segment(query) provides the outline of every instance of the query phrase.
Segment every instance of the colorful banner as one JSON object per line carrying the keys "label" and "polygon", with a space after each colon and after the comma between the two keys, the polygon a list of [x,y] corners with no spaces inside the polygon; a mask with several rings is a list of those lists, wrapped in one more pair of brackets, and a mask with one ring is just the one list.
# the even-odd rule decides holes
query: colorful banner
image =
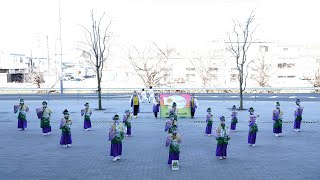
{"label": "colorful banner", "polygon": [[163,118],[169,117],[169,112],[172,107],[173,102],[176,102],[178,110],[178,117],[191,117],[190,103],[190,99],[191,95],[189,94],[160,94],[160,117]]}

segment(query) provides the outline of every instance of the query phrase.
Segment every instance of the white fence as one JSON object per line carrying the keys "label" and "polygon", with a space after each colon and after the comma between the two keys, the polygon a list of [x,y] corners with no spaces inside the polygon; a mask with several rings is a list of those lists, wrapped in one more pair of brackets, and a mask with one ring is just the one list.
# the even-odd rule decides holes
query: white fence
{"label": "white fence", "polygon": [[[155,92],[164,93],[239,93],[239,88],[196,88],[176,87],[174,88],[153,88]],[[247,88],[243,93],[251,93],[255,94],[262,93],[320,93],[320,87],[316,88],[312,87],[282,87],[272,88]],[[49,94],[60,93],[60,88],[0,88],[0,94]],[[97,88],[64,88],[63,91],[64,94],[82,94],[86,93],[88,94],[92,94],[97,92]],[[102,88],[102,94],[119,93],[132,93],[135,89],[137,92],[141,92],[142,88]]]}

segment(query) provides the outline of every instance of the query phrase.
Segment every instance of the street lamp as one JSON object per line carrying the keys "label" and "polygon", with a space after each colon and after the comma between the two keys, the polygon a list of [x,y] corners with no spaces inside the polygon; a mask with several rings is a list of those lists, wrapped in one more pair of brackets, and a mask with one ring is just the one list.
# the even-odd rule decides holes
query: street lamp
{"label": "street lamp", "polygon": [[61,5],[60,0],[59,1],[59,30],[60,34],[59,32],[60,48],[60,93],[63,94],[63,79],[62,75],[63,71],[62,66],[62,37],[61,33],[62,34],[61,22],[61,18],[60,3]]}

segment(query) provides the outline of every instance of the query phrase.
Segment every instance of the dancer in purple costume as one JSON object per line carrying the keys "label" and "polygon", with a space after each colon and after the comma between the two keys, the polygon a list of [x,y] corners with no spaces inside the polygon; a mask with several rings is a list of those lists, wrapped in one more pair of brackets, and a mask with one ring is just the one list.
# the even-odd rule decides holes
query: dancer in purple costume
{"label": "dancer in purple costume", "polygon": [[301,123],[302,119],[302,115],[303,111],[304,108],[300,106],[300,99],[297,99],[296,102],[297,107],[296,108],[294,112],[295,119],[294,124],[294,130],[298,132],[300,131]]}
{"label": "dancer in purple costume", "polygon": [[155,118],[158,118],[158,113],[160,110],[160,101],[158,96],[154,96],[156,97],[153,99],[153,111]]}
{"label": "dancer in purple costume", "polygon": [[236,131],[236,124],[238,123],[238,119],[237,116],[238,112],[236,111],[236,107],[234,104],[232,108],[231,121],[231,127],[230,128],[232,131]]}
{"label": "dancer in purple costume", "polygon": [[173,132],[172,131],[175,127],[176,129],[178,128],[177,123],[177,116],[173,114],[170,115],[170,120],[167,120],[166,123],[165,127],[165,131],[168,131],[169,134]]}
{"label": "dancer in purple costume", "polygon": [[113,118],[114,121],[109,131],[109,141],[111,141],[110,156],[112,156],[114,162],[121,159],[120,157],[122,154],[122,141],[124,138],[124,128],[123,124],[119,121],[119,115],[115,114]]}
{"label": "dancer in purple costume", "polygon": [[71,130],[72,121],[69,115],[69,113],[67,109],[66,108],[63,112],[64,116],[61,120],[60,123],[60,128],[62,131],[60,142],[60,145],[65,145],[65,147],[70,147],[72,143]]}
{"label": "dancer in purple costume", "polygon": [[82,109],[81,112],[81,116],[84,116],[84,127],[85,131],[90,131],[91,129],[91,118],[92,112],[90,108],[89,107],[89,103],[85,103],[85,105],[84,103],[85,109]]}
{"label": "dancer in purple costume", "polygon": [[169,147],[169,153],[168,164],[172,164],[172,160],[179,160],[179,156],[180,152],[179,144],[181,143],[181,136],[177,133],[177,129],[175,127],[172,132],[173,133],[170,133],[166,139],[166,147],[170,146]]}
{"label": "dancer in purple costume", "polygon": [[124,115],[123,118],[123,124],[125,125],[126,129],[126,136],[131,136],[131,126],[132,128],[131,124],[132,118],[130,111],[131,110],[126,110]]}
{"label": "dancer in purple costume", "polygon": [[208,136],[212,136],[212,129],[213,119],[213,115],[211,113],[211,108],[208,108],[207,111],[208,115],[207,113],[206,119],[206,123],[207,123],[205,132]]}
{"label": "dancer in purple costume", "polygon": [[278,102],[276,102],[276,109],[273,110],[273,132],[277,138],[278,137],[279,137],[282,132],[282,121],[283,111],[284,110],[280,109],[280,103]]}
{"label": "dancer in purple costume", "polygon": [[29,110],[29,107],[25,104],[23,99],[20,99],[20,101],[19,105],[14,105],[14,113],[18,113],[18,128],[22,131],[26,130],[27,129],[27,125],[26,112],[30,111]]}
{"label": "dancer in purple costume", "polygon": [[169,115],[173,114],[177,116],[178,114],[178,110],[176,102],[173,102],[172,107],[169,112]]}
{"label": "dancer in purple costume", "polygon": [[255,146],[256,140],[256,136],[258,131],[258,127],[256,122],[256,118],[260,116],[258,115],[254,115],[254,109],[252,106],[249,110],[250,115],[249,116],[250,120],[249,121],[249,129],[248,140],[248,144],[251,146]]}
{"label": "dancer in purple costume", "polygon": [[220,122],[221,122],[219,126],[217,127],[216,132],[217,147],[216,150],[216,156],[219,157],[220,160],[228,158],[227,157],[227,149],[228,141],[230,140],[229,135],[229,131],[227,126],[226,128],[225,121],[225,117],[223,116],[220,117]]}
{"label": "dancer in purple costume", "polygon": [[42,104],[43,107],[42,108],[38,108],[36,109],[37,115],[40,120],[40,127],[42,128],[42,132],[44,136],[49,135],[49,134],[51,131],[50,119],[51,117],[52,111],[51,109],[47,107],[47,102],[45,101],[43,101]]}

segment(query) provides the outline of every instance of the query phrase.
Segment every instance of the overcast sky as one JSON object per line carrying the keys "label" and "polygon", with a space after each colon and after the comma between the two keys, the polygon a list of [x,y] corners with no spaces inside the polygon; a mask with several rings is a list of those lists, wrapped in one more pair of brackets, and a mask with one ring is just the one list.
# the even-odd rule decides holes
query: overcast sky
{"label": "overcast sky", "polygon": [[[90,21],[90,10],[94,9],[98,16],[106,11],[106,22],[112,18],[112,30],[116,36],[116,44],[123,45],[129,43],[139,45],[153,41],[165,44],[178,48],[194,48],[206,46],[216,40],[225,40],[227,32],[231,30],[233,18],[243,22],[249,15],[251,11],[255,10],[256,18],[255,22],[258,26],[255,38],[266,41],[276,41],[292,43],[320,43],[320,27],[319,23],[320,11],[320,1],[314,0],[61,0],[62,33],[63,47],[65,53],[70,53],[77,45],[77,41],[83,40],[83,34],[79,25],[88,25]],[[45,43],[44,37],[48,34],[50,47],[52,52],[59,36],[58,11],[58,0],[2,0],[0,4],[0,49],[16,52],[23,51],[36,47],[40,38]]]}

